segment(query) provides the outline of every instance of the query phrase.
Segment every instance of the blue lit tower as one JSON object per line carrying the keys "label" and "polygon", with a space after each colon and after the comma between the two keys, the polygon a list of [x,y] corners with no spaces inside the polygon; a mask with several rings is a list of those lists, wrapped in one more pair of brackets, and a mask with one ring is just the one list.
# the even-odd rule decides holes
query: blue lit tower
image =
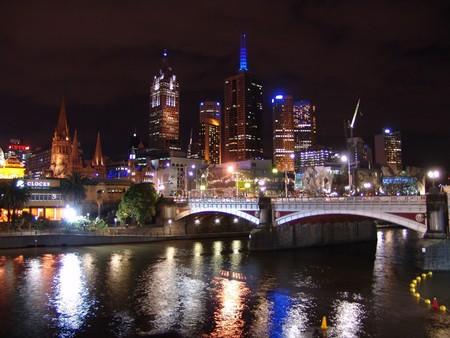
{"label": "blue lit tower", "polygon": [[263,154],[263,145],[261,136],[262,132],[262,85],[253,75],[248,72],[247,59],[246,38],[244,34],[241,38],[240,59],[238,74],[229,77],[225,80],[224,93],[224,108],[223,112],[224,136],[224,145],[222,154],[222,162],[240,161],[245,160],[262,158]]}
{"label": "blue lit tower", "polygon": [[163,151],[176,150],[180,150],[179,133],[179,85],[176,77],[173,73],[172,68],[169,63],[167,52],[163,51],[162,65],[159,74],[154,76],[153,83],[150,90],[150,105],[149,128],[149,148],[158,149]]}

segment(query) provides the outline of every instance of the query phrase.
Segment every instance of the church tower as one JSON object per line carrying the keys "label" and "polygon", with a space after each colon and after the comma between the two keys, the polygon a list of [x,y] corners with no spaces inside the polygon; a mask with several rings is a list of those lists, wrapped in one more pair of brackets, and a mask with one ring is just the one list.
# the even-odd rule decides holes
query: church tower
{"label": "church tower", "polygon": [[80,157],[79,143],[77,137],[77,132],[75,129],[72,145],[72,149],[70,165],[69,169],[70,173],[76,172],[81,173],[83,168],[81,156]]}
{"label": "church tower", "polygon": [[96,177],[103,178],[107,177],[106,176],[106,166],[104,165],[104,161],[101,148],[100,133],[101,132],[98,132],[97,137],[97,139],[95,151],[94,158],[92,159],[91,166],[95,170],[96,174]]}
{"label": "church tower", "polygon": [[70,172],[72,149],[72,144],[70,140],[69,128],[68,127],[66,114],[65,101],[63,97],[61,104],[59,116],[56,128],[55,129],[52,141],[51,154],[50,169],[53,173],[53,177],[62,178],[67,177]]}

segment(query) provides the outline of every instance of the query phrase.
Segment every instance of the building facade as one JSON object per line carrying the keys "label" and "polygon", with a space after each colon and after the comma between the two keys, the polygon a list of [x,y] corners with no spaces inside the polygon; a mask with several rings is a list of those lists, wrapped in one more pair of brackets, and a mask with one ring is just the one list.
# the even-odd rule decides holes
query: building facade
{"label": "building facade", "polygon": [[402,169],[402,156],[401,133],[398,131],[394,132],[386,128],[382,134],[375,135],[375,162],[380,165],[387,165],[395,169]]}
{"label": "building facade", "polygon": [[316,117],[315,113],[317,108],[309,102],[311,101],[303,100],[293,102],[293,113],[294,135],[295,152],[297,153],[304,150],[307,150],[316,145]]}
{"label": "building facade", "polygon": [[219,102],[211,101],[200,102],[200,119],[199,142],[199,152],[200,157],[206,160],[210,164],[217,164],[221,163],[221,106]]}
{"label": "building facade", "polygon": [[287,171],[294,171],[295,145],[294,138],[293,99],[291,95],[277,95],[272,101],[273,134],[273,159],[274,165],[278,170],[286,172]]}
{"label": "building facade", "polygon": [[223,121],[224,125],[224,146],[222,156],[222,162],[239,161],[250,159],[259,159],[263,157],[262,128],[263,123],[262,106],[262,86],[257,78],[248,72],[247,61],[247,52],[245,39],[245,35],[241,38],[240,61],[240,67],[238,73],[225,79],[224,92],[224,117]]}
{"label": "building facade", "polygon": [[159,74],[154,77],[150,92],[149,136],[149,148],[159,149],[163,151],[176,150],[180,150],[179,133],[179,84],[176,76],[173,72],[172,68],[169,63],[167,53],[165,50],[163,54],[162,65]]}

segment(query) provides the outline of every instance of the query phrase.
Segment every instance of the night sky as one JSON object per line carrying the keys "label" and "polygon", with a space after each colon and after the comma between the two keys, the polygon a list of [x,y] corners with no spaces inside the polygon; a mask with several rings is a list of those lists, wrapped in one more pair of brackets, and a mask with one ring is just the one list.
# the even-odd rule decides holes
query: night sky
{"label": "night sky", "polygon": [[[171,63],[180,83],[180,113],[182,142],[186,146],[191,128],[198,129],[198,106],[200,101],[209,99],[223,102],[223,80],[238,70],[240,34],[247,34],[248,62],[249,70],[261,79],[263,86],[266,135],[271,135],[270,99],[277,94],[291,94],[296,99],[311,100],[317,107],[318,140],[322,144],[344,149],[344,120],[351,119],[357,101],[360,97],[362,114],[357,117],[353,136],[360,136],[373,148],[374,136],[387,126],[402,133],[405,165],[424,167],[437,166],[450,170],[450,113],[450,0],[312,1],[288,0],[222,1],[115,1],[111,0],[73,1],[40,1],[3,1],[0,5],[0,147],[6,147],[10,138],[19,138],[32,146],[49,146],[58,116],[61,97],[65,97],[69,127],[72,136],[75,128],[87,158],[93,154],[97,131],[101,132],[103,153],[113,158],[127,153],[130,136],[135,129],[147,142],[149,90],[153,77],[159,72],[162,50],[167,49]],[[271,154],[271,137],[265,137],[266,155]]]}

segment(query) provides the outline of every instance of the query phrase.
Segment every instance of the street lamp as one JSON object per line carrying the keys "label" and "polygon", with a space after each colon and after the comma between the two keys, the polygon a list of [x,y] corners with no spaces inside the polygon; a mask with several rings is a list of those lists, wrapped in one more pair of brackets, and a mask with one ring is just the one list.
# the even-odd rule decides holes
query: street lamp
{"label": "street lamp", "polygon": [[193,172],[190,170],[188,171],[189,167],[191,169],[195,169],[195,164],[191,164],[190,166],[186,165],[185,166],[185,173],[184,178],[185,182],[185,197],[188,198],[189,196],[188,191],[189,193],[188,184],[188,178],[189,176],[193,176]]}
{"label": "street lamp", "polygon": [[230,165],[229,167],[228,165],[227,171],[231,174],[235,173],[236,187],[236,198],[240,197],[239,196],[238,179],[238,174],[234,167]]}
{"label": "street lamp", "polygon": [[[288,166],[290,163],[290,161],[287,165],[286,163],[284,175],[285,177],[285,196],[287,199],[288,195],[288,178],[287,176]],[[295,157],[295,154],[291,153],[289,156],[292,161]]]}
{"label": "street lamp", "polygon": [[431,190],[435,190],[438,188],[436,187],[435,186],[435,181],[438,177],[439,179],[440,174],[438,170],[430,170],[427,175],[432,181],[432,185],[430,189],[431,192]]}
{"label": "street lamp", "polygon": [[117,217],[114,217],[114,225],[115,229],[114,233],[117,234]]}
{"label": "street lamp", "polygon": [[350,158],[346,155],[342,155],[341,157],[341,161],[345,163],[346,161],[348,165],[348,178],[349,188],[349,192],[351,192],[352,183],[351,168]]}

